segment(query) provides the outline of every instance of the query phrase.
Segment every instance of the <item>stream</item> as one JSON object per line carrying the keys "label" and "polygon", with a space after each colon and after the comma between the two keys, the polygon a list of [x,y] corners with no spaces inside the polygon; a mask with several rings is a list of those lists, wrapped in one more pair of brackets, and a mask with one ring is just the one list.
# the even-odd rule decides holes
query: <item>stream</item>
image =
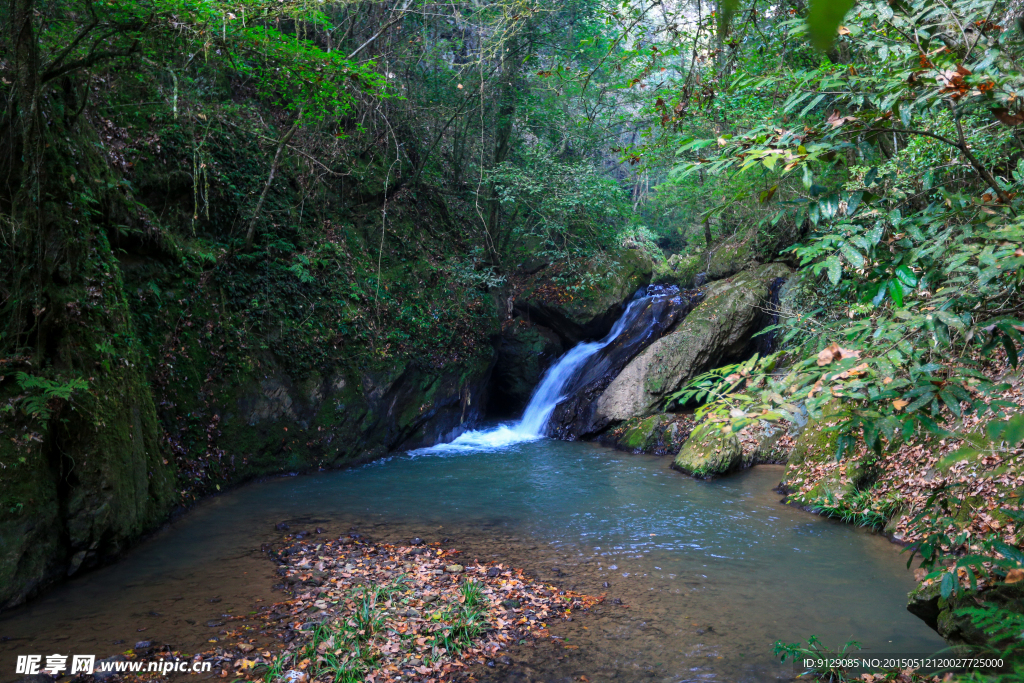
{"label": "stream", "polygon": [[870,653],[933,653],[944,645],[935,633],[905,610],[906,594],[914,585],[900,549],[885,538],[783,505],[773,491],[783,468],[766,465],[714,482],[695,481],[669,469],[669,458],[626,454],[589,443],[537,439],[491,449],[445,448],[395,456],[353,469],[258,482],[209,500],[147,541],[117,563],[74,580],[0,619],[0,671],[14,672],[14,654],[82,653],[108,657],[143,639],[192,653],[217,632],[205,624],[223,615],[251,611],[255,600],[280,601],[273,564],[259,550],[261,543],[279,539],[278,521],[343,534],[354,528],[373,539],[396,540],[418,536],[429,542],[447,539],[470,558],[508,561],[562,587],[609,596],[593,613],[551,627],[574,648],[513,657],[543,681],[585,674],[589,679],[761,681],[791,678],[793,667],[777,665],[770,651],[775,640],[796,641],[814,634],[833,647],[855,638]]}

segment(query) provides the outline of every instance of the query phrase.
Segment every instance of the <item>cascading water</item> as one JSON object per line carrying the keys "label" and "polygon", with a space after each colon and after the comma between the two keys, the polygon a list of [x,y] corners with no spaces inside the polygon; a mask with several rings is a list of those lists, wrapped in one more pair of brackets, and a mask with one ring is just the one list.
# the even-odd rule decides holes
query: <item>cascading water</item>
{"label": "cascading water", "polygon": [[[676,297],[678,288],[653,287],[640,290],[606,336],[599,341],[579,343],[562,356],[556,363],[547,370],[533,393],[521,419],[516,422],[503,424],[488,430],[467,431],[451,442],[414,451],[420,453],[450,451],[466,451],[498,448],[543,438],[549,419],[559,402],[564,399],[585,373],[589,364],[605,349],[613,344],[642,317],[654,297]],[[648,319],[643,335],[654,331],[658,324]]]}

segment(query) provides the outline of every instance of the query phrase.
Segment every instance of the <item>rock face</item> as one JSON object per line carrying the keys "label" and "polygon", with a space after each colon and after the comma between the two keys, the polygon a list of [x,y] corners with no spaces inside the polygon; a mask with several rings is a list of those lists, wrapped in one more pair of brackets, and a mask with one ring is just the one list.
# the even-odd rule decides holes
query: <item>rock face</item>
{"label": "rock face", "polygon": [[540,381],[544,373],[564,352],[560,338],[550,329],[527,321],[521,318],[516,318],[504,325],[498,346],[498,357],[492,380],[491,413],[503,415],[518,415],[528,402],[533,390]]}
{"label": "rock face", "polygon": [[582,374],[564,387],[565,398],[557,405],[549,420],[548,433],[562,439],[573,439],[590,435],[593,431],[590,427],[593,421],[595,401],[629,361],[668,331],[703,299],[702,293],[681,292],[676,288],[651,285],[646,292],[647,296],[634,302],[627,313],[626,327],[613,342],[601,350],[585,367]]}
{"label": "rock face", "polygon": [[[561,263],[544,268],[529,278],[514,297],[513,308],[517,316],[550,329],[556,333],[566,349],[584,340],[601,338],[607,333],[625,310],[625,304],[636,291],[650,282],[653,269],[652,261],[639,250],[618,250],[609,254],[598,255],[581,265],[582,273],[572,273],[569,264]],[[561,282],[562,277],[579,283],[571,288],[565,287]]]}
{"label": "rock face", "polygon": [[745,351],[752,344],[752,336],[761,321],[761,307],[769,295],[769,284],[777,278],[787,276],[791,270],[783,264],[773,262],[742,273],[732,279],[710,283],[705,300],[671,333],[657,340],[625,366],[595,403],[593,413],[585,432],[596,432],[614,423],[659,412],[667,397],[694,377]]}

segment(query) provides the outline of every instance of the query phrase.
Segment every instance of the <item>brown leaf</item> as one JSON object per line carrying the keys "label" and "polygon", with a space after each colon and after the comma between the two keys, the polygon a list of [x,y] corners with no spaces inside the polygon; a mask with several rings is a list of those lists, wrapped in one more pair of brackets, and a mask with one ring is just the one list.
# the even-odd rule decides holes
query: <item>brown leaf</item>
{"label": "brown leaf", "polygon": [[1005,579],[1005,583],[1010,584],[1019,582],[1024,580],[1024,569],[1016,568],[1010,570],[1007,574]]}
{"label": "brown leaf", "polygon": [[1006,108],[1000,107],[998,108],[992,108],[991,110],[994,116],[1002,123],[1009,126],[1015,126],[1024,123],[1024,112],[1017,111],[1013,112]]}
{"label": "brown leaf", "polygon": [[847,27],[840,25],[837,30],[838,35],[850,35],[850,31]]}
{"label": "brown leaf", "polygon": [[901,410],[911,402],[901,399],[897,399],[892,402],[894,407],[897,411]]}

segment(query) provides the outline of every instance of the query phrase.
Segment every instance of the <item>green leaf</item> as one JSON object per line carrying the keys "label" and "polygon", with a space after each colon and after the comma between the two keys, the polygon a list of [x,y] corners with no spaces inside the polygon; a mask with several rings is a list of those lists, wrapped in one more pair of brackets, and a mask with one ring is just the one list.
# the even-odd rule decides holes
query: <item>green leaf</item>
{"label": "green leaf", "polygon": [[1000,336],[1002,343],[1010,361],[1013,367],[1016,368],[1018,363],[1018,355],[1013,340],[1008,335],[1004,334]]}
{"label": "green leaf", "polygon": [[840,245],[840,250],[854,268],[862,268],[865,262],[863,257],[849,242],[842,242]]}
{"label": "green leaf", "polygon": [[828,277],[832,284],[837,285],[842,275],[842,265],[839,259],[834,255],[828,257],[825,262],[825,266],[828,272]]}
{"label": "green leaf", "polygon": [[1008,443],[1011,448],[1015,448],[1021,441],[1024,441],[1024,414],[1019,414],[1010,419],[1007,423],[1002,435],[1002,440]]}
{"label": "green leaf", "polygon": [[890,295],[891,295],[896,306],[902,308],[903,306],[903,292],[901,284],[896,280],[890,280],[888,284],[888,288]]}
{"label": "green leaf", "polygon": [[820,50],[825,51],[830,48],[836,36],[838,27],[847,13],[855,4],[854,0],[812,0],[809,10],[807,20],[810,35],[814,46]]}
{"label": "green leaf", "polygon": [[905,265],[900,265],[895,269],[895,273],[899,280],[909,287],[916,287],[918,283],[918,279],[914,273]]}
{"label": "green leaf", "polygon": [[986,425],[986,434],[990,442],[996,442],[1001,441],[1003,432],[1006,426],[1006,422],[993,420]]}
{"label": "green leaf", "polygon": [[947,598],[956,591],[956,582],[952,574],[948,572],[945,572],[941,581],[940,592],[942,597]]}

